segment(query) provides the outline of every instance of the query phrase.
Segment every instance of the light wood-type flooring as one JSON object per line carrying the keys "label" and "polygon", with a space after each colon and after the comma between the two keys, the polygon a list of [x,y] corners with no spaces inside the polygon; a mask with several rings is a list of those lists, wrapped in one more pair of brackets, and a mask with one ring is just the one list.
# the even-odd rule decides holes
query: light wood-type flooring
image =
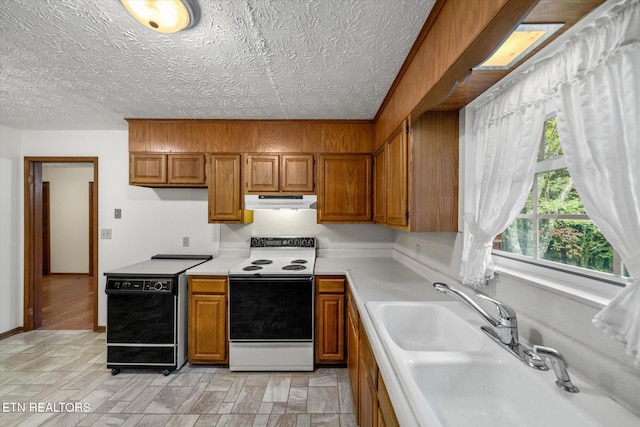
{"label": "light wood-type flooring", "polygon": [[42,285],[42,329],[47,330],[93,330],[94,303],[95,293],[91,283],[91,276],[84,274],[55,274],[43,276]]}
{"label": "light wood-type flooring", "polygon": [[231,372],[226,368],[188,364],[166,377],[154,370],[124,370],[114,377],[106,366],[106,351],[105,334],[88,331],[55,331],[38,330],[15,335],[0,341],[0,425],[4,427],[15,426],[180,426],[267,426],[356,426],[350,387],[346,368],[322,368],[312,372],[289,373]]}

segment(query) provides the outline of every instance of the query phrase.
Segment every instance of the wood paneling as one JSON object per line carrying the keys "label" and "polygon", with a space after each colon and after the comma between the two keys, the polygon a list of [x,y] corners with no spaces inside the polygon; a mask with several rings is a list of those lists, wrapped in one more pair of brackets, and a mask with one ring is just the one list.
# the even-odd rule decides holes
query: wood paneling
{"label": "wood paneling", "polygon": [[205,120],[127,119],[129,126],[129,152],[172,153],[190,153],[259,152],[272,153],[295,152],[301,153],[308,152],[366,153],[371,152],[374,130],[372,121],[274,120]]}
{"label": "wood paneling", "polygon": [[468,71],[489,55],[535,4],[538,0],[485,0],[481,2],[471,2],[463,0],[449,0],[443,5],[395,89],[377,116],[376,127],[376,147],[383,143],[407,116],[432,109],[445,100],[456,84],[467,76]]}

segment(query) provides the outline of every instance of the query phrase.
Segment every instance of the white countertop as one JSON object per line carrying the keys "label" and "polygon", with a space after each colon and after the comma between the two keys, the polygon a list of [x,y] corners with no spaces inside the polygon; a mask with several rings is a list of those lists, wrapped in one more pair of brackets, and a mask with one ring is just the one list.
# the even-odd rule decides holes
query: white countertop
{"label": "white countertop", "polygon": [[214,276],[221,275],[228,275],[230,269],[246,260],[246,258],[228,257],[222,257],[218,258],[215,258],[188,270],[186,272],[188,276],[205,275],[210,275]]}

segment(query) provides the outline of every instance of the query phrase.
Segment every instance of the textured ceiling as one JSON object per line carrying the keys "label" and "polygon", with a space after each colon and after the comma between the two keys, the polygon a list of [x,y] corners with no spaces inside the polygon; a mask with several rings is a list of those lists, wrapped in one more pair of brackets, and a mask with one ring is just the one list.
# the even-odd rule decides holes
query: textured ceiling
{"label": "textured ceiling", "polygon": [[168,35],[154,32],[137,23],[117,0],[4,0],[0,9],[0,124],[19,129],[126,129],[125,117],[146,118],[301,119],[373,119],[436,0],[199,0],[202,16],[198,26],[190,30]]}

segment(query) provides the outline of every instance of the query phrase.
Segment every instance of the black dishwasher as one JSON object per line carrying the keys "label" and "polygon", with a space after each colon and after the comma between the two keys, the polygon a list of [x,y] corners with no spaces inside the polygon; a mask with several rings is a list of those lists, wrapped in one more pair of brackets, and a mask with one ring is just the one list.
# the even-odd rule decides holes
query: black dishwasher
{"label": "black dishwasher", "polygon": [[107,279],[105,290],[107,297],[107,368],[111,368],[114,376],[124,368],[149,368],[163,370],[164,376],[179,368],[186,362],[187,354],[187,279],[185,271],[212,258],[210,255],[156,255],[150,260],[105,273]]}

